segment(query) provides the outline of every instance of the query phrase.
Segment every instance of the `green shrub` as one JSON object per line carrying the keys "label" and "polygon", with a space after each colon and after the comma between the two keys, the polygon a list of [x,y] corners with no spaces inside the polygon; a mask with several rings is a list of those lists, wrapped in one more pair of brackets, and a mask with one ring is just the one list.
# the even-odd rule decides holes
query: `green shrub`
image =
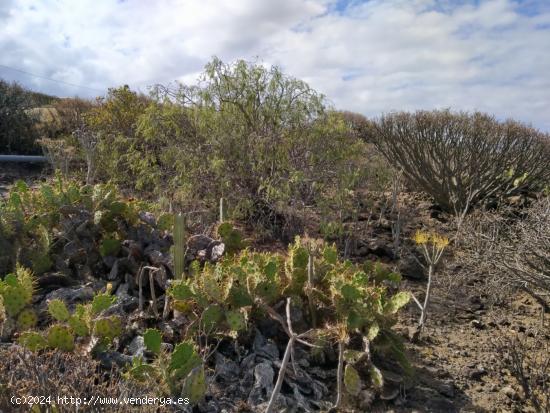
{"label": "green shrub", "polygon": [[324,97],[313,90],[304,82],[284,75],[279,68],[241,61],[227,65],[216,58],[205,67],[202,83],[195,87],[181,85],[174,91],[160,86],[153,89],[150,98],[143,97],[126,87],[110,90],[108,96],[86,115],[86,122],[90,132],[99,137],[97,160],[100,179],[109,179],[121,186],[139,192],[145,196],[157,195],[170,200],[171,205],[183,209],[213,209],[220,198],[226,199],[234,218],[244,218],[274,230],[284,225],[284,220],[296,212],[331,199],[337,194],[341,198],[366,181],[370,157],[368,148],[353,132],[342,114],[328,109]]}
{"label": "green shrub", "polygon": [[36,120],[29,112],[34,103],[31,94],[16,83],[10,84],[0,79],[0,153],[31,154],[40,154],[40,148],[35,142],[38,137],[33,127]]}

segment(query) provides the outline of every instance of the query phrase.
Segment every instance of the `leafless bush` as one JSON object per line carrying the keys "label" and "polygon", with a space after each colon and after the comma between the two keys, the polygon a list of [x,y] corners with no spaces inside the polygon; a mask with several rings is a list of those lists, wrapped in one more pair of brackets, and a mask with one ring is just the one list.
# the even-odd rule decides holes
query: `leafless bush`
{"label": "leafless bush", "polygon": [[[148,390],[137,385],[123,380],[117,371],[110,372],[99,369],[99,363],[87,355],[78,355],[70,353],[54,352],[47,352],[39,354],[32,353],[16,346],[10,348],[0,347],[0,411],[10,412],[31,411],[28,405],[14,405],[10,400],[12,396],[18,397],[41,396],[46,397],[51,396],[51,402],[55,404],[55,412],[74,412],[77,408],[74,404],[63,404],[57,403],[57,396],[63,397],[86,398],[90,400],[91,396],[123,400],[123,397],[155,397]],[[128,412],[135,411],[148,412],[161,411],[158,405],[140,406],[128,405],[122,404],[112,404],[93,407],[83,405],[79,406],[77,411],[86,412],[98,411],[121,412]],[[50,405],[36,405],[32,411],[40,412],[53,411]]]}
{"label": "leafless bush", "polygon": [[547,341],[540,335],[534,335],[534,337],[526,337],[522,339],[518,337],[508,337],[501,339],[498,345],[500,354],[503,354],[502,363],[511,373],[523,390],[524,399],[531,403],[534,409],[540,413],[546,413],[550,412],[550,347]]}
{"label": "leafless bush", "polygon": [[511,291],[519,288],[531,294],[546,310],[550,304],[550,198],[542,198],[536,202],[520,216],[512,211],[479,212],[472,215],[465,221],[463,249],[461,260],[466,266],[470,270],[481,274],[497,287],[494,291]]}
{"label": "leafless bush", "polygon": [[421,111],[414,113],[394,113],[382,117],[364,129],[364,138],[373,141],[392,165],[403,170],[406,178],[415,186],[431,195],[437,203],[447,211],[460,215],[471,207],[490,197],[498,197],[538,188],[545,185],[550,178],[550,136],[515,121],[498,122],[494,117],[480,113],[455,113],[445,111]]}
{"label": "leafless bush", "polygon": [[86,183],[89,184],[93,183],[96,167],[96,163],[98,155],[97,147],[100,140],[99,138],[99,134],[93,132],[88,128],[81,126],[74,131],[73,134],[77,139],[81,149],[82,149],[86,163],[87,170],[86,175]]}

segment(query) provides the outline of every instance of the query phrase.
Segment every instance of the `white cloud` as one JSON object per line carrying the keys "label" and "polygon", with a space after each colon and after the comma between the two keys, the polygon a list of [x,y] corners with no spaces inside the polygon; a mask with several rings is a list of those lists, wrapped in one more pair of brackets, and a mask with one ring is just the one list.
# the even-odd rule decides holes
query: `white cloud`
{"label": "white cloud", "polygon": [[[125,83],[142,90],[149,84],[178,80],[193,81],[213,54],[225,60],[260,57],[263,61],[280,65],[289,74],[303,79],[328,96],[335,106],[372,115],[391,110],[448,107],[464,110],[478,109],[496,114],[500,118],[513,117],[550,131],[550,8],[545,0],[372,0],[368,1],[288,0],[269,1],[249,0],[173,0],[145,1],[49,0],[38,2],[27,0],[8,0],[0,4],[0,64],[100,90]],[[0,77],[18,80],[31,87],[53,93],[90,95],[95,92],[37,79],[0,67]]]}

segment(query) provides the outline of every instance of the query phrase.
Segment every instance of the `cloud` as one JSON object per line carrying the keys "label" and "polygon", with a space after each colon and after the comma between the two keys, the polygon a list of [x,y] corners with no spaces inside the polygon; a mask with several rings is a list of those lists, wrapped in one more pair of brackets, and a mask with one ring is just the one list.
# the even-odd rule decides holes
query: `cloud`
{"label": "cloud", "polygon": [[[550,132],[550,53],[550,6],[545,0],[338,0],[280,0],[276,2],[251,0],[183,0],[135,1],[51,0],[37,2],[26,0],[8,0],[0,5],[0,64],[99,90],[124,83],[145,91],[147,85],[178,80],[193,81],[214,54],[229,62],[238,58],[252,59],[257,56],[267,63],[280,65],[286,73],[305,80],[328,97],[335,106],[374,116],[386,111],[450,107],[459,110],[483,110],[503,118],[514,117]],[[36,89],[64,95],[92,95],[98,92],[34,78],[0,67],[0,77],[17,80]]]}

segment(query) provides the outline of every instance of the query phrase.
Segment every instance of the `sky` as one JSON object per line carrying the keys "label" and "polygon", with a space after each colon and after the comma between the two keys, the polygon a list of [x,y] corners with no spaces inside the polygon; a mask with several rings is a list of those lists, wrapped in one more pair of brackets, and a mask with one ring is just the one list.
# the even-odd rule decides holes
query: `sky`
{"label": "sky", "polygon": [[0,79],[16,81],[34,90],[64,96],[91,97],[104,94],[107,88],[127,84],[146,93],[149,85],[178,81],[194,84],[209,59],[216,55],[227,63],[238,59],[257,60],[266,65],[279,65],[286,74],[306,81],[316,90],[326,95],[330,104],[338,109],[354,111],[373,117],[392,111],[444,108],[471,111],[478,110],[494,114],[500,119],[514,118],[550,133],[550,0],[169,0],[0,0]]}

